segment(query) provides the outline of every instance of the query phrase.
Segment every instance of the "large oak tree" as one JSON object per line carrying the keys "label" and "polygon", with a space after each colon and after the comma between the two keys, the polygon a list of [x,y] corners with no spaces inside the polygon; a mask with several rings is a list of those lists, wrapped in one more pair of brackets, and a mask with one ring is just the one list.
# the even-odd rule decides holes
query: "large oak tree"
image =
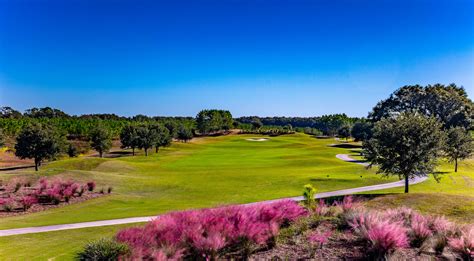
{"label": "large oak tree", "polygon": [[371,139],[363,143],[363,154],[370,163],[370,166],[377,165],[379,173],[386,175],[397,175],[401,178],[405,178],[405,193],[409,193],[409,180],[416,177],[425,176],[434,172],[443,144],[444,133],[441,130],[441,124],[433,117],[429,118],[418,113],[403,112],[401,114],[382,119],[375,124],[373,135]]}

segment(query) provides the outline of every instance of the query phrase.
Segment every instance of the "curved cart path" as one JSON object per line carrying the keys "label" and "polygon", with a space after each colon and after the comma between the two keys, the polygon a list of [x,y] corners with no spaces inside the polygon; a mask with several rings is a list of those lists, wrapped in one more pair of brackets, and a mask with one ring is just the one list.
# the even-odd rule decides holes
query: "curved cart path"
{"label": "curved cart path", "polygon": [[[0,236],[6,236],[55,231],[74,229],[84,228],[105,226],[125,224],[134,223],[147,222],[160,216],[148,216],[146,217],[138,217],[107,220],[66,224],[46,226],[21,228],[0,230]],[[400,180],[400,181],[388,183],[369,186],[326,192],[316,194],[314,198],[324,198],[336,196],[340,196],[357,193],[378,190],[399,187],[404,187],[404,180]],[[367,166],[368,164],[351,158],[346,154],[337,154],[337,158],[345,161]],[[243,205],[250,205],[262,203],[269,203],[284,199],[298,201],[304,200],[302,196],[297,197],[292,197],[245,204]],[[427,177],[417,178],[410,180],[410,184],[416,184],[425,181]]]}

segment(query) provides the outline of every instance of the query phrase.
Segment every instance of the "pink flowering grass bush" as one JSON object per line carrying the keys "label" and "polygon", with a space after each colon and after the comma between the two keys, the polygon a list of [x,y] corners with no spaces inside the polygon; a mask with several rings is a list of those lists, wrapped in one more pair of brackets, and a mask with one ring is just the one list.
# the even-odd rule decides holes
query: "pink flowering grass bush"
{"label": "pink flowering grass bush", "polygon": [[132,250],[132,259],[153,259],[157,255],[168,258],[185,257],[196,259],[215,259],[226,253],[235,253],[243,257],[250,255],[254,250],[271,244],[281,227],[306,214],[305,209],[293,201],[279,201],[271,204],[257,204],[249,206],[231,206],[212,209],[197,210],[171,213],[160,217],[141,228],[130,228],[122,230],[116,235],[116,239],[120,242],[126,243]]}
{"label": "pink flowering grass bush", "polygon": [[469,225],[471,226],[466,226],[460,229],[460,231],[459,236],[449,238],[449,239],[448,243],[452,250],[460,257],[465,260],[474,260],[474,225]]}
{"label": "pink flowering grass bush", "polygon": [[[0,195],[0,209],[7,212],[14,211],[25,211],[36,204],[51,204],[56,205],[62,202],[69,202],[70,199],[74,197],[81,197],[86,188],[90,187],[90,185],[81,185],[71,180],[54,179],[50,180],[43,177],[39,179],[37,183],[32,186],[32,182],[29,180],[18,178],[13,179],[8,183],[0,191],[4,191]],[[90,183],[96,184],[91,181]]]}

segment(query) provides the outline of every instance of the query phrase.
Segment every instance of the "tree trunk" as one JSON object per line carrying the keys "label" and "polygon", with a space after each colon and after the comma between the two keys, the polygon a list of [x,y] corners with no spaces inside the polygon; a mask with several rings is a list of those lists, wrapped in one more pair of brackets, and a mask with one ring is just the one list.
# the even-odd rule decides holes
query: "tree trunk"
{"label": "tree trunk", "polygon": [[133,146],[132,151],[132,156],[135,156],[135,148]]}
{"label": "tree trunk", "polygon": [[159,147],[157,145],[155,148],[155,153],[158,153],[159,149]]}
{"label": "tree trunk", "polygon": [[99,155],[101,159],[103,156],[103,151],[101,150],[99,150]]}
{"label": "tree trunk", "polygon": [[407,174],[405,177],[405,193],[409,193],[409,177]]}
{"label": "tree trunk", "polygon": [[146,148],[144,149],[145,153],[145,156],[148,156],[148,148]]}
{"label": "tree trunk", "polygon": [[39,161],[38,159],[35,159],[35,171],[38,171]]}
{"label": "tree trunk", "polygon": [[455,172],[457,172],[458,168],[458,160],[459,159],[455,158]]}

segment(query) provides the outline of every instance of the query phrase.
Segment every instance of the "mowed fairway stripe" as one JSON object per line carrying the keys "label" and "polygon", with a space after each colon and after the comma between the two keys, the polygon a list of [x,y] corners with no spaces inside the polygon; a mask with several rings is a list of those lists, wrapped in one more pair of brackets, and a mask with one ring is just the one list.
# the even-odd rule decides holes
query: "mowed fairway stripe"
{"label": "mowed fairway stripe", "polygon": [[[67,224],[46,226],[11,229],[0,230],[0,237],[6,236],[36,233],[84,228],[117,225],[123,224],[147,222],[160,217],[159,215],[157,216],[139,217],[108,220],[98,221]],[[404,187],[404,180],[400,180],[400,181],[382,184],[334,191],[315,194],[316,199],[353,194],[363,192],[385,189],[399,187]],[[265,204],[275,202],[281,200],[289,200],[300,201],[304,199],[301,195],[297,197],[294,197],[277,199],[244,204],[243,205]],[[363,165],[366,164],[350,158],[347,154],[337,154],[337,158],[348,162],[352,162]],[[425,181],[428,177],[417,177],[410,180],[410,184],[416,184]]]}

